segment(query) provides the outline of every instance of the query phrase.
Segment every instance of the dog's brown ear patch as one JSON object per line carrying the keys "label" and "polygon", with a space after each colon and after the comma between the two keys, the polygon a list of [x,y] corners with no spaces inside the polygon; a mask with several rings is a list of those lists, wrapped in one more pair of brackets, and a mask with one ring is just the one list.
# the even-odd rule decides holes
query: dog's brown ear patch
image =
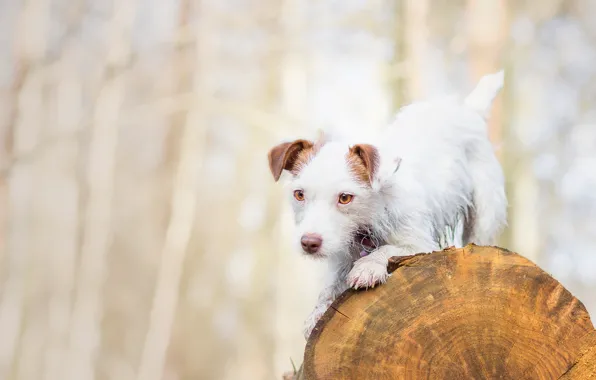
{"label": "dog's brown ear patch", "polygon": [[377,148],[372,145],[366,144],[357,144],[350,148],[347,158],[348,164],[357,179],[365,183],[371,184],[379,165],[379,154]]}
{"label": "dog's brown ear patch", "polygon": [[309,153],[313,148],[313,143],[306,140],[297,140],[295,141],[282,143],[272,148],[269,152],[268,156],[270,169],[275,181],[278,181],[284,169],[294,172],[295,175],[298,168],[308,159]]}

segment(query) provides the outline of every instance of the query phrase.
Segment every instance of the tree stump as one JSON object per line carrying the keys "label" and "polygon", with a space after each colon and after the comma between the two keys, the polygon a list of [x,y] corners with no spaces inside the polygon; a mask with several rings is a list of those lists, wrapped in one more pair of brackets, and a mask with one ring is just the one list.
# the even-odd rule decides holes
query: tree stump
{"label": "tree stump", "polygon": [[596,379],[596,333],[584,305],[558,282],[531,262],[519,255],[499,248],[469,245],[460,249],[451,248],[440,252],[392,258],[389,268],[393,273],[386,284],[367,291],[348,290],[337,299],[318,323],[307,343],[303,365],[295,376],[297,380],[345,379]]}

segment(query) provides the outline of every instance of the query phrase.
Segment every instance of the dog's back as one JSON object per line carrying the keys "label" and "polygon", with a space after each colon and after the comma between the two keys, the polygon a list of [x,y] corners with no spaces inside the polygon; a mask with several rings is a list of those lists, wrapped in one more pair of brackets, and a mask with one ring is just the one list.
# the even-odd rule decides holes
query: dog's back
{"label": "dog's back", "polygon": [[[396,213],[409,214],[413,218],[426,219],[437,240],[446,240],[448,244],[466,244],[470,242],[482,245],[494,244],[496,237],[506,223],[506,212],[507,204],[504,189],[504,177],[488,135],[485,117],[503,82],[502,72],[484,78],[463,103],[454,99],[417,103],[402,109],[395,122],[381,136],[378,143],[383,156],[388,157],[399,155],[403,161],[396,175],[387,177],[391,182],[388,187],[397,200]],[[453,236],[447,240],[445,235],[457,228],[459,222],[462,236]],[[408,199],[407,203],[398,201]]]}

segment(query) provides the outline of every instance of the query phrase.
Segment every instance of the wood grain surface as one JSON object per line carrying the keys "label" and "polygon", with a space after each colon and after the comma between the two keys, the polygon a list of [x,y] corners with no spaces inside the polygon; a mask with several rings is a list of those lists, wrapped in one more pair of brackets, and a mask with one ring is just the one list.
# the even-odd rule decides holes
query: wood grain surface
{"label": "wood grain surface", "polygon": [[297,375],[297,379],[523,379],[583,379],[596,378],[596,333],[584,305],[553,278],[524,257],[500,248],[469,245],[463,248],[391,259],[389,268],[393,273],[385,285],[366,291],[348,290],[338,298],[318,323],[307,344],[303,365]]}

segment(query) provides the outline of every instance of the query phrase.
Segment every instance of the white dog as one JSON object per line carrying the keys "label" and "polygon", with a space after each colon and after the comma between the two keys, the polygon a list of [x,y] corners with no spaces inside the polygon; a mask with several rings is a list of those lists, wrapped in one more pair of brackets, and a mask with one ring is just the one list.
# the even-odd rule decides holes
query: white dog
{"label": "white dog", "polygon": [[305,323],[305,338],[309,336],[315,324],[337,296],[348,288],[368,288],[385,282],[388,278],[387,265],[390,257],[440,250],[446,231],[455,229],[458,223],[462,226],[460,240],[464,245],[471,242],[481,245],[493,244],[496,237],[506,223],[506,202],[503,173],[488,137],[486,119],[494,98],[503,85],[503,71],[484,77],[464,102],[453,99],[415,103],[403,108],[392,125],[365,143],[324,139],[317,141],[298,140],[277,145],[269,153],[269,165],[275,180],[279,180],[284,169],[292,173],[289,195],[293,206],[300,247],[309,256],[327,259],[329,264],[328,284],[319,296],[318,304]]}

